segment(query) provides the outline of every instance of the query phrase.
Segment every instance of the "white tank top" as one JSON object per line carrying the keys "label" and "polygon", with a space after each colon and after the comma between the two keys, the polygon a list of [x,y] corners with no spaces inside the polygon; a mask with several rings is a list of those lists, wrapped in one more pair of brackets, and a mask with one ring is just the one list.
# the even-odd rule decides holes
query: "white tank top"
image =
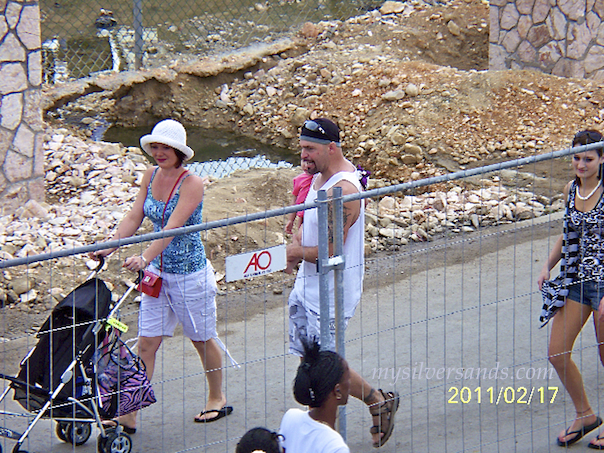
{"label": "white tank top", "polygon": [[[344,272],[344,317],[352,317],[361,297],[364,272],[364,201],[360,200],[361,207],[359,216],[354,224],[349,229],[344,246],[345,265]],[[319,288],[319,276],[315,264],[302,260],[294,285],[294,290],[299,299],[303,301],[306,308],[319,313],[320,309]],[[310,247],[318,246],[318,208],[304,211],[303,224],[302,245]],[[333,175],[319,190],[328,190],[342,180],[350,181],[360,193],[362,189],[356,172],[340,172]],[[334,308],[334,270],[329,272],[330,318],[335,317]],[[306,199],[307,202],[313,202],[317,199],[318,191],[314,189],[315,176]]]}

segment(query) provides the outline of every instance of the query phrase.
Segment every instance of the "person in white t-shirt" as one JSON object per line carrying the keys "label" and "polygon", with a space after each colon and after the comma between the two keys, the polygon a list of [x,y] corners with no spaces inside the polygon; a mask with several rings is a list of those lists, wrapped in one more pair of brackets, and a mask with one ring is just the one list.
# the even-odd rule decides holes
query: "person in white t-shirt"
{"label": "person in white t-shirt", "polygon": [[304,354],[302,361],[298,368],[294,384],[294,396],[297,402],[311,408],[307,411],[295,408],[288,410],[282,420],[279,434],[283,437],[282,444],[285,453],[349,453],[349,449],[342,437],[335,429],[335,423],[338,406],[347,404],[350,388],[350,370],[346,361],[337,353],[326,350],[321,351],[318,342],[314,339],[309,342],[303,339]]}

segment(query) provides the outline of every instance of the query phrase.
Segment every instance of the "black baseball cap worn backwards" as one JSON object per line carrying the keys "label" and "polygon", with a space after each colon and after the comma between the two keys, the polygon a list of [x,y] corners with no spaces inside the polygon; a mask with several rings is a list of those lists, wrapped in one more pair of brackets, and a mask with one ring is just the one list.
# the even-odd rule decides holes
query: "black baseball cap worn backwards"
{"label": "black baseball cap worn backwards", "polygon": [[320,144],[327,145],[333,141],[337,147],[341,147],[339,134],[340,132],[338,126],[330,120],[325,118],[318,118],[314,120],[307,120],[302,127],[300,138],[306,140]]}

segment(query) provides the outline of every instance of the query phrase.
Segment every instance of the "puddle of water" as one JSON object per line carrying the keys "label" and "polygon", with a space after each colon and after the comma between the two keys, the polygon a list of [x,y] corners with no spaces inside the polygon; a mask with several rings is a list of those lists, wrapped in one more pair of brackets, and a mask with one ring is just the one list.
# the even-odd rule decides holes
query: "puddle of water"
{"label": "puddle of water", "polygon": [[[195,155],[189,162],[189,167],[195,174],[212,176],[218,178],[224,177],[239,169],[290,167],[300,165],[300,156],[290,150],[267,145],[253,139],[241,136],[231,132],[187,126],[187,144],[195,151]],[[106,130],[102,137],[103,141],[121,143],[125,146],[133,146],[140,147],[140,137],[151,132],[152,127],[144,127],[126,128],[113,126]]]}

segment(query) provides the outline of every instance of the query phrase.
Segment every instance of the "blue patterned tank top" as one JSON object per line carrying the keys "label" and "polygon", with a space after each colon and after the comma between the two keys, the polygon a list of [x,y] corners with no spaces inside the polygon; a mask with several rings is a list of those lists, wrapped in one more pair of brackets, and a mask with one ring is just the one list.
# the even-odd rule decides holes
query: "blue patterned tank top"
{"label": "blue patterned tank top", "polygon": [[575,198],[577,183],[573,181],[569,193],[569,233],[574,236],[575,233],[578,237],[577,239],[578,253],[578,276],[580,279],[604,281],[604,196],[600,196],[599,200],[595,207],[591,210],[586,212],[581,212],[575,208]]}
{"label": "blue patterned tank top", "polygon": [[[163,271],[176,274],[189,274],[200,270],[206,266],[206,257],[204,248],[199,231],[175,236],[163,252]],[[157,200],[152,195],[151,185],[157,171],[157,167],[153,173],[147,189],[147,195],[144,204],[144,214],[151,220],[155,232],[162,231],[162,215],[165,203]],[[166,206],[164,218],[164,225],[167,223],[178,202],[181,182]],[[197,225],[202,223],[202,209],[203,203],[200,203],[183,226]],[[156,268],[161,269],[161,253],[151,262]],[[190,175],[185,175],[184,180]]]}

